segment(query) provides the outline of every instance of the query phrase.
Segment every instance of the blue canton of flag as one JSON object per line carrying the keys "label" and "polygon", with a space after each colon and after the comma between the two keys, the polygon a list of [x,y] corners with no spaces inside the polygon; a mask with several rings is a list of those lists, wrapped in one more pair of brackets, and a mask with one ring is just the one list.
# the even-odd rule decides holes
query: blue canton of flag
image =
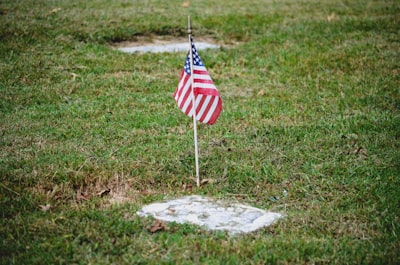
{"label": "blue canton of flag", "polygon": [[[195,47],[193,42],[192,41],[192,46],[193,64],[196,66],[204,66],[198,53]],[[191,74],[190,69],[190,52],[188,52],[188,55],[185,62],[184,69],[186,73],[190,75]]]}

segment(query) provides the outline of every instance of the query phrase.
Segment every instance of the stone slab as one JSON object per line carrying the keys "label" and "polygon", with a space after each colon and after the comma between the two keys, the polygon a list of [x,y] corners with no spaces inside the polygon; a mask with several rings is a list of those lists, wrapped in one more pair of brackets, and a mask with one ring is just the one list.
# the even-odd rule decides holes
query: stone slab
{"label": "stone slab", "polygon": [[[169,44],[151,44],[139,46],[123,47],[119,47],[118,50],[128,53],[157,53],[168,52],[170,53],[175,52],[179,52],[183,51],[187,52],[189,49],[189,44],[187,43],[171,43]],[[205,42],[196,42],[195,44],[197,50],[212,49],[220,48],[220,46],[213,44],[212,44]]]}
{"label": "stone slab", "polygon": [[168,222],[187,223],[198,225],[210,230],[219,230],[226,231],[230,234],[248,233],[269,225],[274,223],[279,219],[284,217],[281,213],[269,212],[253,207],[241,204],[218,200],[206,197],[196,195],[192,195],[168,201],[153,203],[142,208],[137,214],[144,217],[151,216],[159,220]]}

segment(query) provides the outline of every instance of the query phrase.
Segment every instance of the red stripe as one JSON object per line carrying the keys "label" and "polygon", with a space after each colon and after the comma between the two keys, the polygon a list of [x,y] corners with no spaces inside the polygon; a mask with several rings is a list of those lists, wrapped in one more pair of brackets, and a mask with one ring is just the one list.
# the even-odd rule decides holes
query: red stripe
{"label": "red stripe", "polygon": [[193,73],[194,71],[194,74],[206,75],[209,75],[207,70],[202,70],[194,69]]}
{"label": "red stripe", "polygon": [[182,81],[182,86],[179,86],[179,84],[178,85],[178,87],[175,93],[175,94],[177,93],[178,94],[178,98],[180,97],[183,92],[184,88],[189,80],[190,80],[190,76],[188,75],[183,71],[181,77],[180,81],[179,83],[181,83]]}
{"label": "red stripe", "polygon": [[179,92],[181,89],[181,87],[179,85],[181,82],[184,74],[184,70],[182,70],[180,76],[179,80],[178,85],[174,93],[173,96],[176,97],[176,96]]}
{"label": "red stripe", "polygon": [[205,100],[206,100],[207,97],[205,96],[203,96],[200,101],[196,106],[196,116],[198,112],[199,113],[203,105]]}
{"label": "red stripe", "polygon": [[212,125],[213,124],[215,123],[219,116],[222,110],[222,101],[219,97],[218,100],[218,102],[216,107],[213,113],[208,122],[208,124]]}
{"label": "red stripe", "polygon": [[205,110],[201,118],[201,121],[205,121],[204,120],[210,111],[210,109],[213,103],[216,98],[214,97],[212,97],[210,101],[208,103],[208,105],[207,105]]}
{"label": "red stripe", "polygon": [[194,92],[197,95],[201,94],[203,95],[216,96],[220,96],[219,92],[216,89],[202,88],[195,87]]}
{"label": "red stripe", "polygon": [[197,83],[209,84],[213,84],[213,81],[212,80],[202,79],[194,79],[194,82]]}
{"label": "red stripe", "polygon": [[182,101],[179,107],[181,108],[179,109],[183,109],[184,106],[187,100],[190,100],[191,96],[190,98],[191,94],[191,89],[188,89],[186,92],[186,93],[183,97]]}
{"label": "red stripe", "polygon": [[189,114],[192,108],[192,101],[191,101],[188,106],[188,107],[185,112],[186,115],[190,115]]}

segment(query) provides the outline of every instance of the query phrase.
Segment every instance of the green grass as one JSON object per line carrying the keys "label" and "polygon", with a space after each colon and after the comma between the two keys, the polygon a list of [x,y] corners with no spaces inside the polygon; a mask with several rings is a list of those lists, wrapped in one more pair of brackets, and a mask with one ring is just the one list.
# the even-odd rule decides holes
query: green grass
{"label": "green grass", "polygon": [[[400,111],[400,41],[400,4],[396,1],[290,1],[191,1],[190,7],[184,7],[181,1],[105,1],[0,1],[0,264],[253,264],[400,264]],[[199,189],[194,187],[194,163],[192,122],[176,107],[172,97],[186,54],[125,54],[109,48],[114,42],[154,36],[186,37],[187,14],[192,16],[194,37],[209,36],[230,46],[200,53],[223,98],[223,111],[215,126],[198,125],[201,176],[213,181]],[[149,231],[154,220],[140,218],[134,213],[147,203],[191,193],[234,200],[285,214],[286,218],[272,226],[248,235],[232,237],[220,232],[209,232],[190,225],[166,224],[165,230],[154,234]],[[105,189],[111,190],[108,195],[100,196]],[[41,209],[50,204],[50,210]]]}

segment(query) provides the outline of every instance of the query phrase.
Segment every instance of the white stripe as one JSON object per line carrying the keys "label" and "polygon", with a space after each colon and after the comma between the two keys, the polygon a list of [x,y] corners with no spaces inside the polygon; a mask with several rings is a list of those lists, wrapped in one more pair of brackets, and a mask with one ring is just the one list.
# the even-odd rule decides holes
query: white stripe
{"label": "white stripe", "polygon": [[215,110],[217,106],[220,99],[218,98],[220,97],[216,97],[216,100],[214,100],[213,104],[209,110],[209,111],[203,122],[206,123],[208,122]]}
{"label": "white stripe", "polygon": [[[188,116],[191,117],[192,117],[193,113],[193,105],[189,112]],[[192,98],[190,97],[188,100],[188,102],[192,102]]]}
{"label": "white stripe", "polygon": [[178,102],[178,106],[180,106],[182,103],[187,92],[190,88],[190,84],[191,85],[189,81],[190,81],[189,79],[188,81],[185,85],[185,86],[181,88],[182,92],[179,98],[177,104]]}
{"label": "white stripe", "polygon": [[209,75],[205,74],[198,74],[194,73],[194,77],[197,79],[199,79],[212,80],[212,79]]}
{"label": "white stripe", "polygon": [[[192,101],[192,94],[190,94],[190,95],[184,103],[183,108],[182,106],[182,111],[186,113],[187,109]],[[193,106],[192,109],[189,111],[192,112]],[[190,117],[190,112],[189,115]]]}
{"label": "white stripe", "polygon": [[193,69],[195,70],[206,71],[207,71],[206,67],[204,66],[200,66],[194,65]]}
{"label": "white stripe", "polygon": [[216,88],[214,84],[199,83],[195,83],[195,88],[199,88],[212,89],[216,90]]}
{"label": "white stripe", "polygon": [[174,98],[175,98],[175,101],[177,101],[178,104],[179,95],[183,88],[184,83],[182,82],[184,82],[184,78],[182,78],[179,83],[178,86],[177,93]]}
{"label": "white stripe", "polygon": [[186,73],[184,73],[184,75],[180,81],[178,85],[178,87],[182,87],[184,84],[185,79],[186,77]]}
{"label": "white stripe", "polygon": [[205,101],[204,101],[203,105],[198,114],[199,117],[202,117],[204,112],[208,106],[210,101],[212,97],[213,96],[207,96]]}
{"label": "white stripe", "polygon": [[200,80],[205,80],[209,82],[212,82],[213,84],[213,80],[210,78],[205,78],[204,75],[194,75],[194,79],[197,80],[195,79]]}
{"label": "white stripe", "polygon": [[196,103],[195,101],[196,106],[196,110],[198,106],[203,96],[204,95],[197,95],[196,98]]}
{"label": "white stripe", "polygon": [[207,74],[203,74],[197,73],[194,72],[194,76],[197,77],[201,77],[205,79],[211,80],[211,77],[208,72],[206,68],[204,67],[194,67],[194,70],[205,72],[207,72]]}
{"label": "white stripe", "polygon": [[[196,109],[197,109],[200,102],[203,96],[204,95],[198,95],[196,96],[195,105]],[[199,120],[200,116],[201,117],[196,111],[196,120]]]}

